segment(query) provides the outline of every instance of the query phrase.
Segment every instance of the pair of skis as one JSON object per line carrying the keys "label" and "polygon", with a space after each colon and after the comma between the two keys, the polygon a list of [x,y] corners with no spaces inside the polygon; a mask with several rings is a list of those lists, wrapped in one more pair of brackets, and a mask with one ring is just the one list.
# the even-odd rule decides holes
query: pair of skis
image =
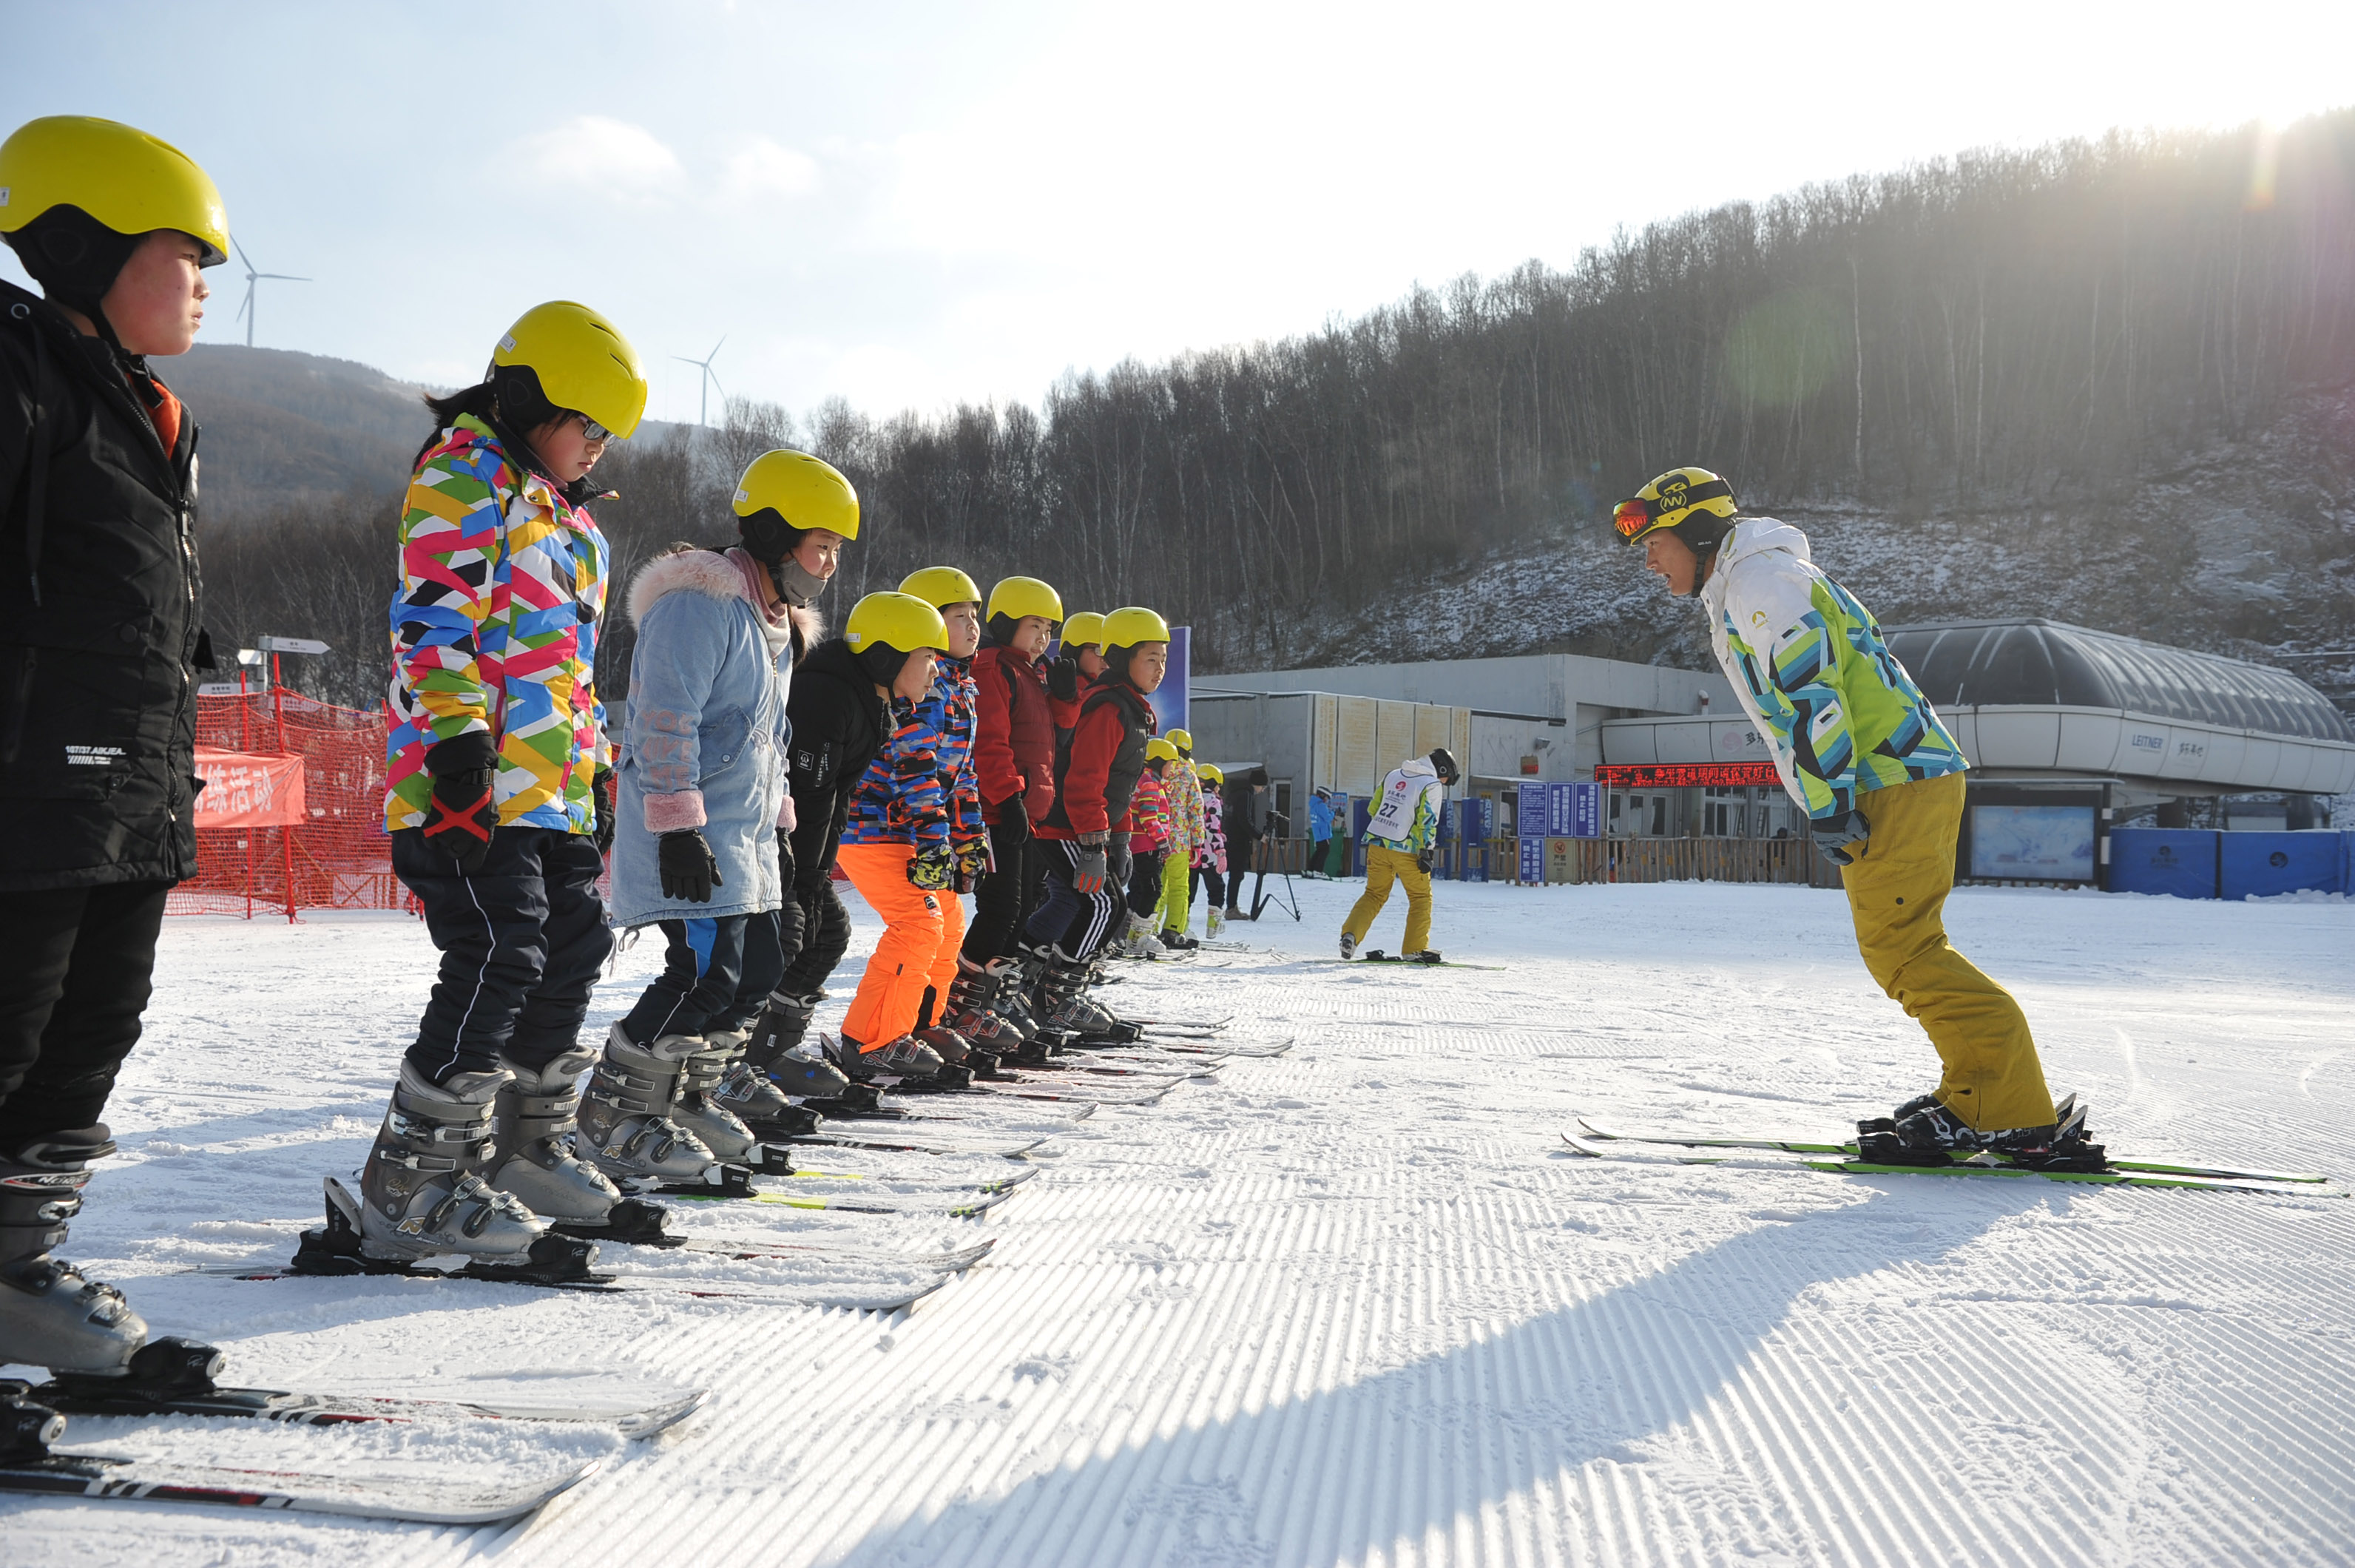
{"label": "pair of skis", "polygon": [[274,1465],[266,1469],[132,1458],[55,1448],[69,1416],[242,1418],[308,1426],[460,1420],[607,1424],[634,1441],[665,1431],[701,1408],[709,1391],[687,1389],[652,1402],[466,1401],[370,1396],[222,1386],[213,1381],[220,1360],[213,1348],[166,1338],[144,1347],[123,1379],[59,1378],[37,1386],[0,1379],[0,1490],[99,1500],[164,1500],[453,1525],[496,1523],[529,1513],[594,1475],[602,1461],[570,1463],[541,1477],[469,1477],[454,1473],[411,1479],[315,1473]]}
{"label": "pair of skis", "polygon": [[[1829,1141],[1786,1137],[1742,1137],[1665,1131],[1631,1132],[1581,1117],[1579,1133],[1563,1132],[1565,1144],[1585,1157],[1686,1165],[1721,1165],[1737,1168],[1806,1168],[1849,1175],[1913,1175],[1987,1178],[2033,1178],[2093,1186],[2222,1190],[2325,1197],[2348,1196],[2323,1175],[2184,1162],[2112,1158],[2099,1171],[2045,1168],[1992,1153],[1982,1153],[1942,1166],[1888,1163],[1861,1159],[1856,1141]],[[1644,1152],[1659,1147],[1688,1151],[1671,1154]]]}

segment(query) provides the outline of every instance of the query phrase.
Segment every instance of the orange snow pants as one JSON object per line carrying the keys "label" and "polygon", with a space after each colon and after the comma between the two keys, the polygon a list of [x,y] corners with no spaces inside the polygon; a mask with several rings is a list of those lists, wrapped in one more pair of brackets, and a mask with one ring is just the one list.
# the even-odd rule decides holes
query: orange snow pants
{"label": "orange snow pants", "polygon": [[863,898],[887,923],[843,1023],[843,1033],[867,1050],[878,1050],[909,1033],[915,1024],[928,985],[943,999],[954,978],[965,921],[960,900],[952,891],[928,891],[911,885],[905,873],[915,851],[910,843],[841,844],[837,860]]}
{"label": "orange snow pants", "polygon": [[1873,978],[1925,1029],[1945,1066],[1937,1098],[1962,1121],[1979,1131],[2050,1125],[2056,1116],[2028,1021],[2015,998],[1949,944],[1941,912],[1953,885],[1966,784],[1957,773],[1862,794],[1857,805],[1870,827],[1865,855],[1841,869],[1860,952]]}

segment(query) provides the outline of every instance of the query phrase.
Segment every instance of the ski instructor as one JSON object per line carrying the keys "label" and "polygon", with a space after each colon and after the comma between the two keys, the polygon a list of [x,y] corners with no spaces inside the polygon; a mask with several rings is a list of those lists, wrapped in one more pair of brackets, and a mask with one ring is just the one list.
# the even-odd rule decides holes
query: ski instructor
{"label": "ski instructor", "polygon": [[201,271],[224,261],[231,241],[214,183],[176,147],[111,120],[60,115],[28,122],[0,144],[0,232],[43,290],[42,298],[0,282],[0,790],[8,827],[0,840],[0,1359],[85,1374],[123,1375],[147,1329],[120,1293],[56,1257],[92,1162],[114,1151],[102,1115],[121,1064],[138,1040],[168,891],[195,871],[194,669],[212,663],[198,621],[199,578],[193,540],[197,427],[145,362],[190,348],[209,292]]}
{"label": "ski instructor", "polygon": [[1393,880],[1406,886],[1409,906],[1402,956],[1403,961],[1439,964],[1442,955],[1428,947],[1433,905],[1432,880],[1439,824],[1447,789],[1458,783],[1461,768],[1451,752],[1443,747],[1400,765],[1385,777],[1367,827],[1367,886],[1347,917],[1339,944],[1342,958],[1353,959],[1386,904]]}
{"label": "ski instructor", "polygon": [[1948,944],[1941,912],[1953,881],[1967,763],[1933,709],[1883,641],[1876,620],[1852,594],[1813,565],[1806,536],[1780,520],[1740,515],[1729,484],[1706,469],[1682,466],[1657,476],[1614,510],[1621,539],[1646,547],[1646,564],[1677,595],[1698,599],[1710,616],[1712,648],[1745,710],[1771,750],[1786,791],[1808,812],[1817,846],[1840,868],[1860,950],[1871,976],[1925,1028],[1945,1065],[1938,1089],[1897,1107],[1893,1135],[1881,1123],[1868,1124],[1866,1157],[1927,1164],[1985,1148],[2029,1157],[2069,1157],[2055,1147],[2055,1112],[2028,1023],[2015,998]]}

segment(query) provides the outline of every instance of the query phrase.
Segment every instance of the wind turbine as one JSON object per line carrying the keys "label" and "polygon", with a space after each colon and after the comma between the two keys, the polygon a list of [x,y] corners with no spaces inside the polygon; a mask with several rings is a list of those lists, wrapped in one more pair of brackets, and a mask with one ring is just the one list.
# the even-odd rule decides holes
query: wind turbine
{"label": "wind turbine", "polygon": [[[704,359],[698,360],[678,356],[673,357],[682,362],[698,366],[701,373],[699,379],[699,410],[698,423],[708,425],[708,394],[710,388],[719,384],[711,365],[725,340],[725,335]],[[724,413],[724,387],[722,390]]]}
{"label": "wind turbine", "polygon": [[247,292],[238,315],[247,321],[247,347],[254,347],[255,305],[259,280],[276,279],[287,281],[314,281],[306,277],[262,272],[255,270],[240,245],[233,240],[238,255],[246,267]]}

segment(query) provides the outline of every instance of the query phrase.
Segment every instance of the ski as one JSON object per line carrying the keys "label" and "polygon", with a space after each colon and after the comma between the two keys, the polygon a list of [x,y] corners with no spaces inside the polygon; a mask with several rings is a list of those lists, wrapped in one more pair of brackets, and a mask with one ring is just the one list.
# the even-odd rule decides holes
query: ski
{"label": "ski", "polygon": [[1184,1056],[1196,1056],[1209,1060],[1243,1059],[1266,1059],[1284,1055],[1296,1042],[1297,1037],[1285,1037],[1280,1040],[1243,1043],[1223,1039],[1209,1043],[1173,1039],[1149,1037],[1140,1043],[1156,1051]]}
{"label": "ski", "polygon": [[368,1259],[366,1266],[338,1272],[291,1265],[206,1265],[186,1272],[247,1282],[369,1278],[384,1278],[510,1285],[581,1293],[666,1295],[783,1307],[809,1307],[861,1311],[895,1312],[911,1307],[945,1283],[943,1277],[865,1290],[847,1285],[783,1286],[751,1285],[603,1271],[570,1278],[481,1273],[464,1268],[444,1270],[412,1264]]}
{"label": "ski", "polygon": [[1419,959],[1389,955],[1380,950],[1369,950],[1355,960],[1342,959],[1337,961],[1404,965],[1415,966],[1468,969],[1493,972],[1505,972],[1506,966],[1456,961]]}
{"label": "ski", "polygon": [[1130,1089],[1109,1086],[1074,1085],[1067,1091],[1035,1088],[996,1088],[975,1084],[975,1089],[1001,1097],[1059,1103],[1077,1103],[1093,1105],[1128,1105],[1151,1104],[1160,1101],[1179,1080],[1169,1080],[1156,1086]]}
{"label": "ski", "polygon": [[2195,1189],[2339,1197],[2347,1194],[2333,1189],[2311,1189],[2271,1182],[2116,1170],[2069,1171],[1998,1163],[1967,1162],[1936,1167],[1880,1163],[1853,1158],[1744,1151],[1723,1153],[1655,1154],[1610,1148],[1566,1132],[1561,1137],[1576,1153],[1592,1157],[1639,1163],[1712,1166],[1760,1169],[1810,1169],[1842,1175],[1960,1177],[1966,1178],[2029,1178],[2093,1186]]}
{"label": "ski", "polygon": [[342,1394],[219,1385],[212,1380],[220,1357],[213,1348],[166,1338],[148,1343],[134,1359],[131,1375],[123,1378],[59,1377],[32,1389],[29,1398],[63,1414],[133,1417],[173,1415],[253,1419],[302,1425],[464,1420],[601,1424],[615,1427],[628,1440],[647,1438],[685,1420],[706,1403],[709,1390],[688,1390],[668,1399],[643,1402],[466,1400]]}
{"label": "ski", "polygon": [[[967,1218],[978,1216],[1015,1195],[1010,1190],[974,1195],[967,1200],[947,1205],[887,1202],[863,1195],[826,1196],[763,1191],[738,1197],[696,1197],[688,1200],[702,1202],[748,1202],[801,1210],[868,1214],[888,1214]],[[736,1256],[774,1255],[764,1252],[758,1253],[730,1253]],[[719,1248],[698,1249],[716,1252]]]}
{"label": "ski", "polygon": [[975,1157],[1018,1157],[1039,1147],[1055,1134],[996,1140],[940,1133],[922,1128],[902,1133],[885,1126],[843,1126],[828,1124],[817,1133],[797,1136],[791,1141],[798,1145],[865,1148],[884,1151]]}
{"label": "ski", "polygon": [[784,1179],[798,1181],[837,1181],[868,1183],[877,1191],[957,1193],[962,1192],[995,1193],[1007,1191],[1038,1177],[1042,1168],[1020,1165],[1001,1175],[965,1180],[937,1180],[874,1173],[799,1169]]}
{"label": "ski", "polygon": [[1123,1021],[1150,1028],[1199,1029],[1216,1032],[1224,1030],[1233,1023],[1233,1014],[1215,1019],[1178,1019],[1131,1018]]}
{"label": "ski", "polygon": [[[1700,1147],[1721,1147],[1813,1155],[1856,1157],[1859,1153],[1858,1143],[1685,1135],[1664,1132],[1629,1132],[1608,1127],[1583,1116],[1579,1124],[1588,1136],[1595,1140]],[[2140,1174],[2199,1177],[2224,1179],[2311,1185],[2326,1185],[2329,1179],[2322,1174],[2112,1157],[2106,1161],[2109,1168]],[[2010,1162],[1999,1154],[1987,1157]]]}
{"label": "ski", "polygon": [[0,1490],[90,1499],[174,1501],[451,1525],[487,1525],[529,1514],[597,1472],[602,1461],[582,1463],[541,1481],[396,1480],[141,1460],[43,1448],[37,1453],[0,1456]]}

